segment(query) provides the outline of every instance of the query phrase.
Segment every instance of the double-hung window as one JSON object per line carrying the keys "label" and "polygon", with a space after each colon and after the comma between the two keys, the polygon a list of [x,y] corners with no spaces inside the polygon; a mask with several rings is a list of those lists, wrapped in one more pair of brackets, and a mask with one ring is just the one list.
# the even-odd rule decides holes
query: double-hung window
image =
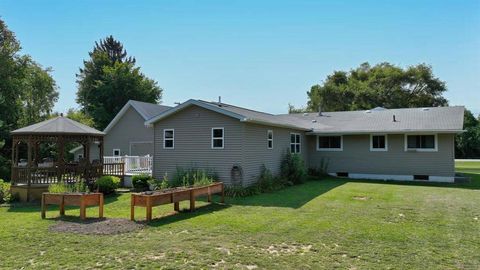
{"label": "double-hung window", "polygon": [[343,149],[343,137],[341,136],[318,136],[317,139],[317,150],[320,151],[342,151]]}
{"label": "double-hung window", "polygon": [[174,129],[164,129],[164,143],[163,148],[166,149],[174,149]]}
{"label": "double-hung window", "polygon": [[388,149],[387,135],[371,135],[370,138],[370,151],[387,151]]}
{"label": "double-hung window", "polygon": [[301,137],[299,133],[290,133],[291,139],[290,145],[290,149],[291,153],[300,153],[301,151]]}
{"label": "double-hung window", "polygon": [[268,130],[267,133],[267,149],[273,149],[273,130]]}
{"label": "double-hung window", "polygon": [[223,127],[221,128],[212,128],[211,135],[211,148],[214,149],[223,149],[224,147],[224,129]]}
{"label": "double-hung window", "polygon": [[405,149],[406,151],[410,150],[421,151],[437,151],[437,135],[433,134],[431,135],[405,135]]}

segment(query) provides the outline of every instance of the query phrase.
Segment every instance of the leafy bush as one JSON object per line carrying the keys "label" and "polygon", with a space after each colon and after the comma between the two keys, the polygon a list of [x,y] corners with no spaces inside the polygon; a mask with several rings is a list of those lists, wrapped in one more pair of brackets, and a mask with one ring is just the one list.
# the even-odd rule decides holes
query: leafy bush
{"label": "leafy bush", "polygon": [[144,191],[149,190],[149,181],[153,181],[153,177],[147,174],[139,174],[141,175],[136,175],[132,177],[132,184],[135,189],[139,191]]}
{"label": "leafy bush", "polygon": [[283,188],[287,185],[287,181],[281,177],[277,176],[273,176],[272,172],[267,168],[263,165],[262,164],[261,171],[261,172],[258,178],[257,184],[259,189],[262,193],[265,192],[269,192]]}
{"label": "leafy bush", "polygon": [[260,194],[261,192],[258,185],[251,186],[247,187],[239,186],[240,185],[236,185],[232,186],[226,186],[224,191],[226,196],[235,198],[236,197],[245,197]]}
{"label": "leafy bush", "polygon": [[95,184],[99,192],[106,194],[109,194],[115,192],[115,188],[116,190],[120,185],[120,178],[113,176],[102,176],[97,180]]}
{"label": "leafy bush", "polygon": [[67,184],[62,181],[62,182],[51,184],[49,185],[48,190],[51,193],[58,193],[79,192],[87,192],[87,185],[86,185],[84,180],[80,180],[73,184]]}
{"label": "leafy bush", "polygon": [[0,203],[7,203],[12,201],[13,199],[13,197],[10,190],[11,184],[6,182],[5,183],[3,179],[0,179]]}
{"label": "leafy bush", "polygon": [[65,193],[70,192],[70,189],[68,185],[63,182],[58,182],[60,183],[54,183],[49,185],[48,190],[51,193]]}
{"label": "leafy bush", "polygon": [[199,186],[208,185],[214,182],[215,179],[217,179],[217,176],[215,172],[211,170],[207,170],[195,168],[184,169],[180,167],[177,167],[176,172],[173,178],[172,182],[173,186]]}
{"label": "leafy bush", "polygon": [[322,158],[318,167],[314,168],[309,168],[308,171],[308,175],[310,176],[317,177],[321,177],[327,175],[329,163],[329,160],[327,159]]}
{"label": "leafy bush", "polygon": [[148,181],[149,185],[151,186],[153,190],[161,190],[169,188],[169,185],[168,176],[169,175],[165,174],[162,180],[158,180],[153,178]]}
{"label": "leafy bush", "polygon": [[290,182],[294,184],[299,184],[305,182],[307,174],[303,159],[300,155],[288,152],[287,153],[281,163],[281,177]]}

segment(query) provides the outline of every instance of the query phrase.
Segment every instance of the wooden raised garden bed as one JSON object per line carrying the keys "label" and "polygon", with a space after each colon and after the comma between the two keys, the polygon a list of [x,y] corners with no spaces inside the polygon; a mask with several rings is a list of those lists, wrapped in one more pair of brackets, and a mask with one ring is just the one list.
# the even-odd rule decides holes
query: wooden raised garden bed
{"label": "wooden raised garden bed", "polygon": [[60,215],[65,215],[65,206],[80,206],[80,217],[82,220],[86,219],[86,206],[99,206],[99,218],[103,217],[104,198],[102,193],[42,193],[41,210],[41,217],[45,219],[46,215],[47,205],[58,205],[60,209]]}
{"label": "wooden raised garden bed", "polygon": [[158,206],[160,205],[174,203],[174,211],[179,211],[179,205],[180,201],[190,200],[190,211],[195,211],[195,201],[197,197],[203,196],[207,196],[209,202],[211,202],[211,196],[214,194],[221,194],[221,202],[224,203],[224,187],[223,183],[219,182],[207,186],[195,187],[178,188],[152,192],[132,193],[131,198],[131,220],[134,221],[135,211],[135,206],[140,207],[146,207],[146,217],[147,221],[151,221],[152,217],[152,207]]}

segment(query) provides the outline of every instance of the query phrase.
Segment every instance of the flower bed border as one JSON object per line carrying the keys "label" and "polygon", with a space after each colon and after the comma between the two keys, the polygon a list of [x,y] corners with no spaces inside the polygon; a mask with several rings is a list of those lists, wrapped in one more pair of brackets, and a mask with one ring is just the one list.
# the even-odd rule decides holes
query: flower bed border
{"label": "flower bed border", "polygon": [[41,215],[42,219],[46,218],[46,211],[48,205],[58,205],[60,209],[60,215],[63,216],[65,215],[65,206],[80,206],[80,218],[85,221],[86,217],[86,206],[99,206],[99,218],[103,218],[104,200],[103,193],[50,193],[46,192],[42,193],[41,208]]}
{"label": "flower bed border", "polygon": [[152,192],[152,194],[142,193],[131,193],[131,220],[135,221],[135,206],[140,207],[146,207],[146,219],[148,223],[152,218],[152,208],[156,206],[173,203],[175,211],[179,211],[179,202],[189,200],[190,202],[190,211],[195,211],[195,201],[197,197],[203,196],[207,196],[207,201],[211,203],[211,196],[214,194],[221,194],[221,202],[224,203],[224,184],[221,182],[217,182],[206,186],[194,187],[190,187],[183,189],[176,189],[166,190],[162,192]]}

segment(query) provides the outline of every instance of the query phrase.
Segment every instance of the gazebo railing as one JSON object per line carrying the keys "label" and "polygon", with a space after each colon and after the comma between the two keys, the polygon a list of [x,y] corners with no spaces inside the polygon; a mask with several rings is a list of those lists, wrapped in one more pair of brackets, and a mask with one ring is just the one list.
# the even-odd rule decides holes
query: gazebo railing
{"label": "gazebo railing", "polygon": [[12,185],[46,185],[62,181],[66,183],[74,183],[81,179],[85,179],[94,180],[103,175],[114,175],[123,177],[124,165],[123,163],[103,164],[91,164],[88,166],[81,166],[78,164],[66,164],[63,166],[41,167],[35,167],[31,168],[25,167],[12,167]]}

